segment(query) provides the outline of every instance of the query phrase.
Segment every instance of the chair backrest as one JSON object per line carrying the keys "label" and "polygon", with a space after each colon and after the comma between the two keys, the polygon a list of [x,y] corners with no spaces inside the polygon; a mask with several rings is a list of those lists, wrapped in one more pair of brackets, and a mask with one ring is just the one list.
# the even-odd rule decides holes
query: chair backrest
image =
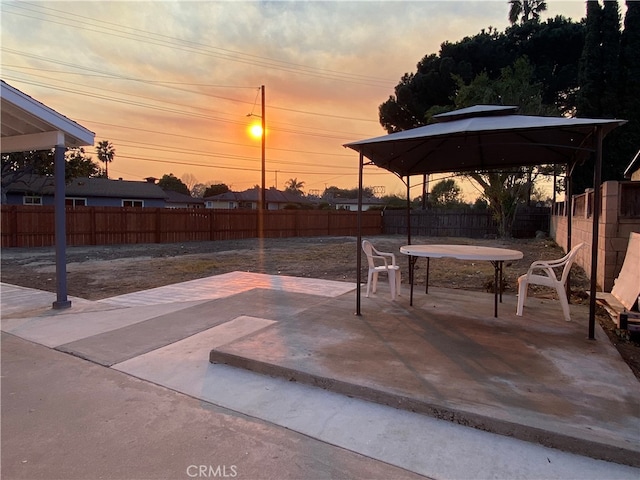
{"label": "chair backrest", "polygon": [[366,240],[362,240],[362,247],[364,252],[365,252],[368,262],[369,267],[371,268],[375,267],[374,261],[373,258],[373,250],[374,250],[373,246],[370,241]]}
{"label": "chair backrest", "polygon": [[576,256],[578,252],[586,243],[580,243],[572,248],[570,252],[566,255],[560,261],[564,263],[564,267],[561,278],[561,283],[565,284],[569,274],[572,264],[575,260]]}

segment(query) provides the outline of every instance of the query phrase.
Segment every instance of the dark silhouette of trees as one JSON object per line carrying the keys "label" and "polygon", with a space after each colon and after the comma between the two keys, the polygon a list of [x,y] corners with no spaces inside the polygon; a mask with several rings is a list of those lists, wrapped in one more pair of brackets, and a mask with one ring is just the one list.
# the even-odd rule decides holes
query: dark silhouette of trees
{"label": "dark silhouette of trees", "polygon": [[191,195],[189,189],[185,183],[171,173],[170,174],[166,174],[158,181],[158,185],[164,190],[174,191],[180,193],[187,195]]}
{"label": "dark silhouette of trees", "polygon": [[205,198],[221,194],[226,193],[231,191],[229,187],[223,183],[218,184],[213,184],[206,188],[203,194],[203,198]]}
{"label": "dark silhouette of trees", "polygon": [[526,57],[533,68],[533,81],[541,84],[541,96],[543,104],[552,105],[561,114],[574,114],[576,107],[575,96],[578,89],[578,69],[584,43],[585,25],[559,16],[544,22],[528,22],[510,27],[503,33],[491,28],[455,43],[443,42],[438,54],[427,54],[417,65],[415,73],[405,73],[389,98],[379,106],[379,121],[389,134],[427,124],[433,115],[453,108],[460,80],[466,85],[483,72],[490,81],[497,79],[505,67],[512,66],[518,58]]}
{"label": "dark silhouette of trees", "polygon": [[108,164],[112,162],[115,156],[116,151],[113,145],[108,140],[104,140],[99,142],[96,148],[96,152],[99,160],[104,163],[104,177],[108,179]]}
{"label": "dark silhouette of trees", "polygon": [[298,195],[303,195],[303,193],[304,181],[298,181],[297,178],[291,178],[286,182],[285,187],[285,191],[291,193]]}
{"label": "dark silhouette of trees", "polygon": [[523,24],[531,20],[535,21],[539,21],[541,13],[547,10],[547,5],[545,0],[510,0],[509,20],[512,25],[516,24],[519,18]]}
{"label": "dark silhouette of trees", "polygon": [[[621,32],[621,19],[618,1],[606,1],[602,4],[596,0],[589,0],[587,6],[586,33],[579,74],[580,88],[577,98],[577,115],[581,117],[608,118],[620,118],[628,120],[628,123],[614,130],[604,139],[603,152],[602,181],[623,179],[624,170],[640,147],[640,80],[637,76],[640,72],[640,61],[638,53],[640,46],[640,3],[631,1],[626,1],[627,11],[625,15],[624,30]],[[581,193],[587,188],[593,187],[593,172],[595,160],[592,156],[574,170],[572,177],[574,193]]]}

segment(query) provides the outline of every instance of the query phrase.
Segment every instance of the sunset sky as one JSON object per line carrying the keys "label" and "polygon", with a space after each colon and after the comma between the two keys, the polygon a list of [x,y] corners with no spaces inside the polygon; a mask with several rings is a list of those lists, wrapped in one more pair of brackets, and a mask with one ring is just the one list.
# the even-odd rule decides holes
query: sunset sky
{"label": "sunset sky", "polygon": [[[357,187],[358,154],[343,147],[344,143],[385,134],[378,121],[378,106],[390,96],[403,73],[414,72],[416,65],[426,54],[437,53],[442,42],[460,40],[490,26],[505,30],[509,6],[507,1],[442,1],[322,2],[156,1],[152,2],[86,1],[13,2],[1,0],[1,79],[94,132],[96,142],[109,139],[116,149],[115,159],[109,166],[109,177],[136,180],[169,174],[206,184],[225,183],[237,191],[261,184],[261,142],[247,133],[251,122],[260,122],[261,105],[259,87],[266,86],[266,185],[282,189],[291,177],[303,182],[306,193],[322,193],[327,186]],[[364,185],[385,187],[386,194],[406,194],[404,184],[392,174],[374,167],[365,168]],[[545,19],[559,14],[578,20],[585,15],[585,2],[549,0]],[[93,146],[86,150],[97,160]],[[466,187],[467,199],[475,195]]]}

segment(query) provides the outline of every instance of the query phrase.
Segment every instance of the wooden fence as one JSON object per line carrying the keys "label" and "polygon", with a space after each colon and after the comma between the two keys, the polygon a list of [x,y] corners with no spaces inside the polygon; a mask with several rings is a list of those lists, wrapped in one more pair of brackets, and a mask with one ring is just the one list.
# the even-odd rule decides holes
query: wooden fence
{"label": "wooden fence", "polygon": [[[66,236],[68,245],[94,245],[207,241],[254,238],[259,236],[259,224],[263,225],[264,237],[357,236],[357,212],[326,210],[282,210],[261,212],[248,210],[139,208],[91,207],[67,207],[66,212]],[[49,206],[30,206],[1,205],[1,248],[52,246],[55,241],[54,208]],[[380,212],[363,212],[361,232],[365,235],[382,234],[382,220]]]}
{"label": "wooden fence", "polygon": [[[498,226],[490,212],[471,209],[437,209],[411,210],[411,229],[412,235],[421,236],[481,238],[498,234]],[[519,207],[512,230],[513,238],[534,238],[537,231],[542,231],[548,234],[550,227],[550,208],[542,207]],[[407,234],[407,217],[406,210],[386,210],[383,217],[383,233],[388,234]]]}

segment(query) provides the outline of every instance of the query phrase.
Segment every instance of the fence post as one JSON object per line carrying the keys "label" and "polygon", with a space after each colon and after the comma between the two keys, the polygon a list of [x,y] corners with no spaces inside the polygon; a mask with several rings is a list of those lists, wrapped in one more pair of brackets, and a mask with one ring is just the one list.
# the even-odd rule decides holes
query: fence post
{"label": "fence post", "polygon": [[212,241],[214,240],[214,217],[213,215],[214,209],[210,209],[208,213],[209,219],[209,236],[210,234],[209,240]]}
{"label": "fence post", "polygon": [[90,226],[89,224],[90,232],[90,245],[97,245],[97,235],[96,212],[96,207],[88,207],[90,216]]}
{"label": "fence post", "polygon": [[11,233],[10,242],[10,246],[14,247],[18,246],[18,233],[17,235],[18,224],[17,205],[11,205],[9,211],[10,229]]}
{"label": "fence post", "polygon": [[154,216],[155,222],[155,243],[161,243],[161,234],[162,236],[161,227],[162,215],[161,208],[157,207],[156,206],[156,211]]}

